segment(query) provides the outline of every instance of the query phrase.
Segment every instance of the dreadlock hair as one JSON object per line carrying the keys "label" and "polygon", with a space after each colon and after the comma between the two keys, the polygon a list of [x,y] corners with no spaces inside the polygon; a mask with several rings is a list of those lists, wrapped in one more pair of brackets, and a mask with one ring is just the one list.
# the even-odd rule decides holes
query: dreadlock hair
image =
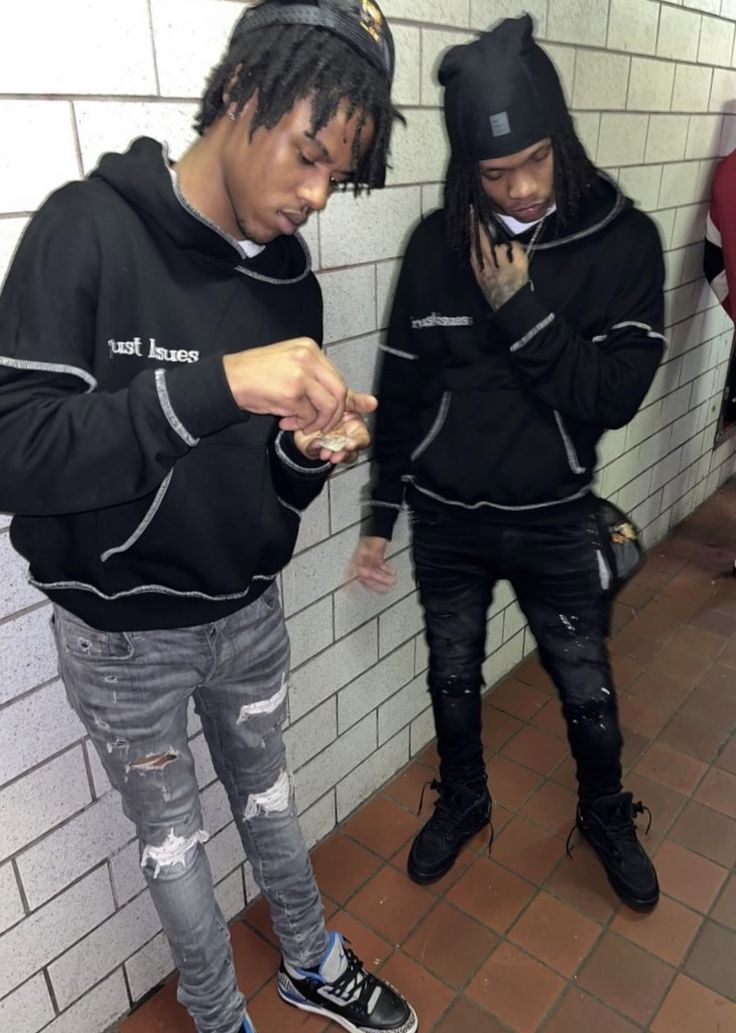
{"label": "dreadlock hair", "polygon": [[[494,212],[491,202],[483,188],[478,163],[451,158],[447,170],[444,191],[445,218],[447,242],[451,250],[465,258],[473,250],[482,267],[483,263],[480,240],[480,226],[486,224],[492,219]],[[561,226],[568,226],[575,221],[584,198],[596,181],[597,169],[589,158],[571,123],[550,137],[554,159],[554,187],[557,219]],[[471,207],[475,217],[471,222],[470,214]]]}
{"label": "dreadlock hair", "polygon": [[[351,154],[355,172],[351,184],[356,195],[364,188],[382,187],[385,183],[390,135],[394,120],[406,121],[391,102],[389,81],[366,59],[335,34],[323,28],[298,24],[270,26],[244,33],[232,43],[224,59],[211,73],[194,125],[200,135],[233,104],[238,115],[257,91],[257,105],[250,124],[250,137],[260,127],[273,128],[301,99],[312,100],[312,132],[316,133],[332,119],[341,103],[346,101],[348,118],[360,113]],[[374,134],[371,147],[361,157],[361,136],[369,118],[374,122]]]}

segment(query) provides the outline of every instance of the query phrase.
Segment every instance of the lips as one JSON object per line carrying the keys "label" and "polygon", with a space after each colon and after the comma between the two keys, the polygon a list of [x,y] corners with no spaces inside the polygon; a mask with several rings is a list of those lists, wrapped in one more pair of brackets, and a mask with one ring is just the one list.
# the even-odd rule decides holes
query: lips
{"label": "lips", "polygon": [[277,216],[282,233],[294,233],[307,222],[307,217],[286,212],[279,210]]}
{"label": "lips", "polygon": [[539,203],[534,205],[517,208],[512,210],[510,214],[516,218],[522,220],[522,221],[541,217],[544,213],[547,207],[545,203]]}

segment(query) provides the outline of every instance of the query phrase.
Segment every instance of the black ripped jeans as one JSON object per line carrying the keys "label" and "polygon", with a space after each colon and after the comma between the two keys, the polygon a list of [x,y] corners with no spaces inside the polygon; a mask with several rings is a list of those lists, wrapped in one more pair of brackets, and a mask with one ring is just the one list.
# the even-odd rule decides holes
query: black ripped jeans
{"label": "black ripped jeans", "polygon": [[496,523],[464,511],[457,513],[423,507],[413,512],[413,554],[430,655],[428,682],[433,706],[443,780],[479,787],[485,778],[481,734],[481,693],[487,617],[496,581],[509,579],[538,646],[540,659],[558,690],[577,773],[581,801],[585,802],[621,791],[621,733],[606,641],[611,608],[610,575],[601,547],[595,514],[579,510],[572,514],[555,513],[547,523]]}

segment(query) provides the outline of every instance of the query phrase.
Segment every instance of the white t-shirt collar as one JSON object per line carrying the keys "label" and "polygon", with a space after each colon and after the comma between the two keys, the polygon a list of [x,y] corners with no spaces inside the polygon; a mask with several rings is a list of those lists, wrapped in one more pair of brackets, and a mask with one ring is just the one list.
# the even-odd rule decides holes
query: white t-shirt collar
{"label": "white t-shirt collar", "polygon": [[243,250],[249,259],[255,258],[257,256],[265,249],[265,245],[261,245],[247,239],[245,240],[238,241],[239,245]]}
{"label": "white t-shirt collar", "polygon": [[499,212],[495,213],[497,218],[513,236],[519,236],[540,223],[545,218],[553,213],[556,209],[556,203],[552,205],[541,218],[532,222],[523,222],[512,217]]}

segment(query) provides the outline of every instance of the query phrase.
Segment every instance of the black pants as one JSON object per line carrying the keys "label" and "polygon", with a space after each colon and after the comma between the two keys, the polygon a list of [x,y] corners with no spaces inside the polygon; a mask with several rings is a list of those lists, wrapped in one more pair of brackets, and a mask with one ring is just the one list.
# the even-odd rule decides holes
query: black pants
{"label": "black pants", "polygon": [[548,524],[494,524],[466,512],[454,513],[425,508],[414,510],[413,554],[430,655],[429,678],[443,779],[476,786],[485,778],[481,738],[481,693],[487,617],[497,579],[509,579],[537,643],[540,659],[557,688],[567,726],[568,738],[576,764],[581,800],[586,801],[621,790],[621,734],[606,642],[611,608],[610,572],[600,548],[599,530],[593,512],[553,517]]}

